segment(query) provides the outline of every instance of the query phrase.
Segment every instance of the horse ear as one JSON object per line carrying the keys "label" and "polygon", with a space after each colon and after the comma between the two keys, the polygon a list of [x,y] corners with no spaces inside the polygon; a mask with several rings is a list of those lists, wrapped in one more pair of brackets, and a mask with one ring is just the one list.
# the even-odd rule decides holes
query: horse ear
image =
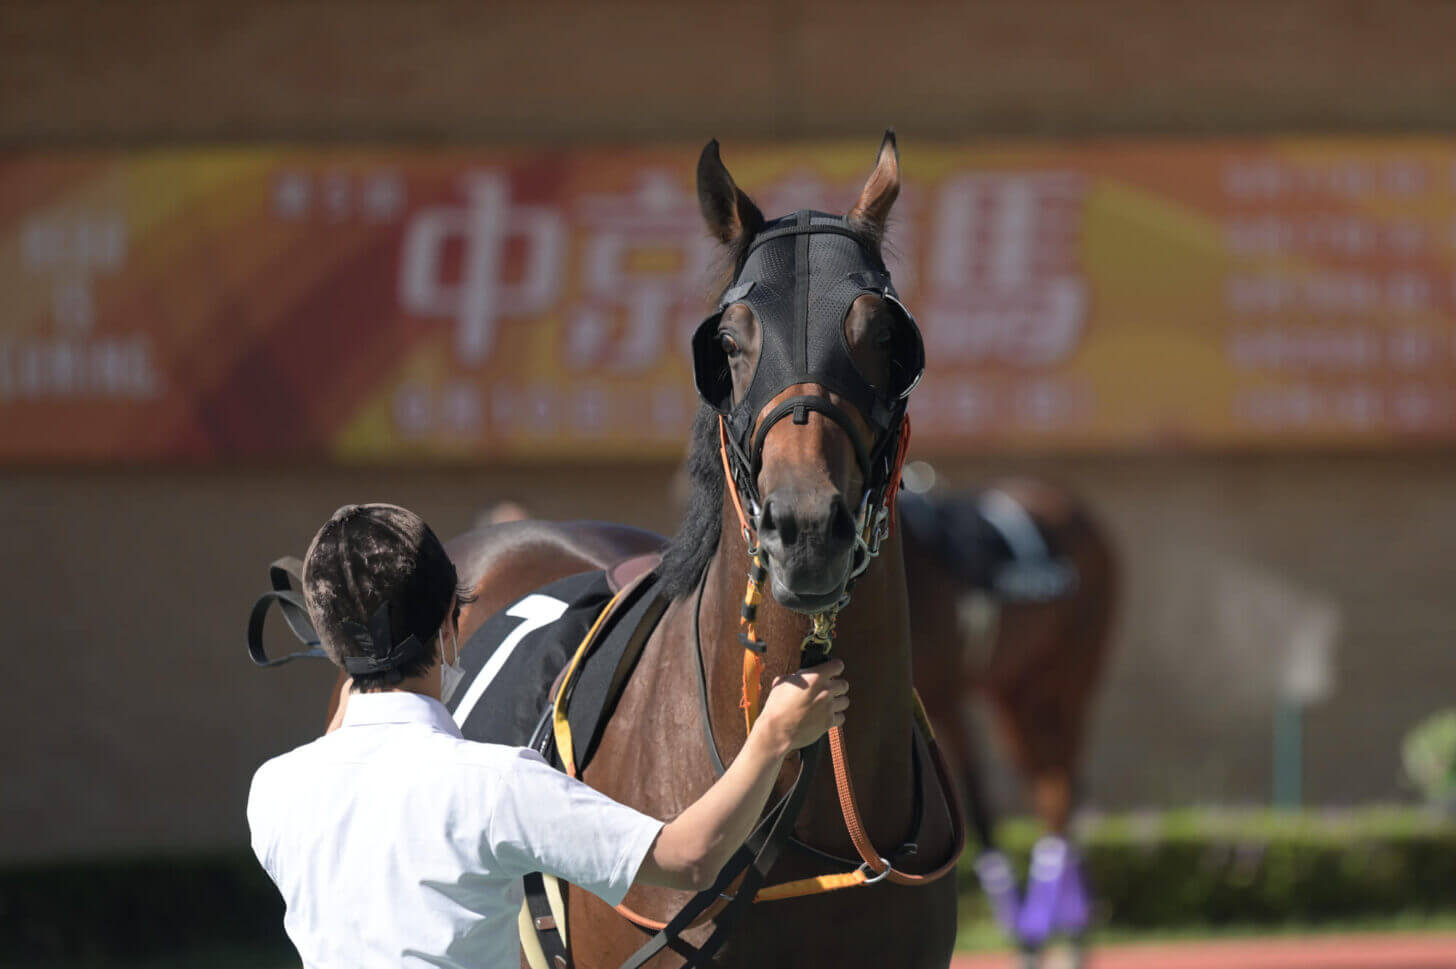
{"label": "horse ear", "polygon": [[891,208],[898,195],[901,184],[898,151],[894,129],[887,129],[879,149],[876,166],[866,182],[859,199],[849,213],[850,220],[871,231],[877,240],[883,236]]}
{"label": "horse ear", "polygon": [[748,196],[738,188],[720,158],[718,142],[713,138],[703,149],[697,166],[697,189],[701,212],[712,234],[724,244],[734,246],[753,236],[765,222],[761,212]]}

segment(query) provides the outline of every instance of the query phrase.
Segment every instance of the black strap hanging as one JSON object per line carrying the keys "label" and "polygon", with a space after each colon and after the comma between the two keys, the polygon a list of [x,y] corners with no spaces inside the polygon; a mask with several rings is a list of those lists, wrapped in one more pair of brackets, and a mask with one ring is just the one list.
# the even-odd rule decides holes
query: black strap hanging
{"label": "black strap hanging", "polygon": [[[326,657],[310,618],[302,594],[292,586],[295,579],[302,586],[302,562],[295,557],[282,557],[269,565],[271,591],[263,594],[255,603],[250,614],[247,633],[247,644],[250,659],[259,667],[274,667],[302,658]],[[277,603],[290,630],[308,648],[275,658],[268,658],[263,643],[263,630],[268,610]]]}
{"label": "black strap hanging", "polygon": [[523,887],[526,906],[539,943],[548,966],[552,969],[566,969],[569,965],[569,953],[563,934],[564,927],[558,924],[551,909],[543,875],[538,872],[530,872],[523,877]]}
{"label": "black strap hanging", "polygon": [[[822,737],[819,742],[800,751],[800,769],[788,794],[763,820],[745,845],[733,855],[711,887],[695,896],[658,932],[622,965],[620,969],[639,969],[666,947],[686,958],[685,969],[708,969],[714,965],[713,956],[723,944],[765,881],[792,829],[809,791],[826,743]],[[704,911],[721,899],[740,875],[744,878],[729,902],[714,918],[714,930],[701,946],[693,946],[680,937]]]}

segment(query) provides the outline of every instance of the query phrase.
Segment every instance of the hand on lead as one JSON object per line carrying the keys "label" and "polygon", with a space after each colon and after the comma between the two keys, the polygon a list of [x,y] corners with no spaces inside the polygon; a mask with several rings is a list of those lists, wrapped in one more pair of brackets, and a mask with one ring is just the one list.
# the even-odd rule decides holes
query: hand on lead
{"label": "hand on lead", "polygon": [[843,724],[849,703],[849,683],[843,678],[844,664],[840,659],[831,659],[823,663],[776,679],[765,700],[759,722],[775,732],[789,749],[803,748],[819,740],[829,729]]}

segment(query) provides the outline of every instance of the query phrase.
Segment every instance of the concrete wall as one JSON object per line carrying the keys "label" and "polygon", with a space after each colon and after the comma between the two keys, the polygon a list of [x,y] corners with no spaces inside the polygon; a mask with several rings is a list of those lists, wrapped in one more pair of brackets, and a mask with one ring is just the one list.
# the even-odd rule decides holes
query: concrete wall
{"label": "concrete wall", "polygon": [[[613,518],[669,532],[676,526],[667,467],[420,472],[295,469],[91,473],[11,472],[0,477],[0,528],[9,550],[3,572],[10,680],[5,718],[13,739],[0,792],[0,859],[241,842],[247,781],[258,762],[318,734],[331,675],[320,663],[263,672],[250,667],[242,647],[247,608],[266,586],[265,563],[282,553],[300,554],[313,531],[342,502],[387,499],[417,509],[445,536],[465,530],[482,507],[502,497],[526,498],[541,516]],[[1401,732],[1422,714],[1451,703],[1456,675],[1456,611],[1449,606],[1456,541],[1456,456],[1391,457],[1059,459],[944,463],[941,474],[965,486],[1005,472],[1044,474],[1085,494],[1122,550],[1127,591],[1107,688],[1096,712],[1086,779],[1093,805],[1108,808],[1200,801],[1263,801],[1269,794],[1274,639],[1233,642],[1225,630],[1229,580],[1246,573],[1337,603],[1341,622],[1333,698],[1312,708],[1307,721],[1307,797],[1314,802],[1347,803],[1399,797],[1397,749]],[[1008,807],[1020,803],[1004,779],[997,785]]]}

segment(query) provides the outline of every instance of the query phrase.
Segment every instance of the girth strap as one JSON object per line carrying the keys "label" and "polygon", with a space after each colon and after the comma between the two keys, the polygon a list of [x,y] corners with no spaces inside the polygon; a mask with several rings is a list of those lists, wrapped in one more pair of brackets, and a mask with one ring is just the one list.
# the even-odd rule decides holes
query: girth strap
{"label": "girth strap", "polygon": [[[519,928],[524,939],[528,930],[538,943],[545,962],[543,969],[566,969],[569,965],[569,953],[565,937],[566,927],[558,917],[544,877],[540,872],[532,872],[523,876],[524,904],[523,920],[529,920],[527,924],[521,924]],[[534,957],[527,951],[528,962]]]}
{"label": "girth strap", "polygon": [[627,674],[630,670],[667,605],[667,600],[657,595],[639,596],[651,572],[644,572],[621,588],[604,607],[578,647],[556,685],[551,703],[551,727],[557,753],[566,773],[574,777],[578,776],[600,731],[601,723],[588,737],[574,737],[568,713],[573,695],[579,684],[583,663],[597,646],[599,634],[613,622],[631,622],[627,634],[630,638],[617,667],[611,671],[610,681],[597,684],[611,697],[617,696]]}

